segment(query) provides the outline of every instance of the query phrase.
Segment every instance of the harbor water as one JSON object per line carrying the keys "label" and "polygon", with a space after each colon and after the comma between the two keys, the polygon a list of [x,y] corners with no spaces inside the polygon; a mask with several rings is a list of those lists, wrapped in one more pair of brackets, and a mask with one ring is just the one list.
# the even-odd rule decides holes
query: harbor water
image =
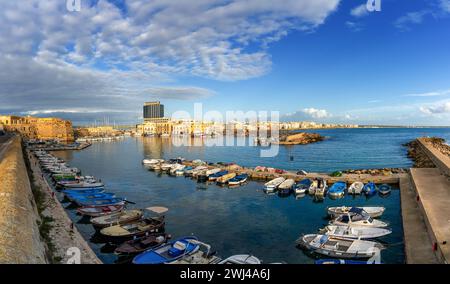
{"label": "harbor water", "polygon": [[[99,142],[82,151],[63,151],[54,153],[81,170],[84,175],[94,175],[105,183],[108,191],[135,203],[128,208],[144,208],[157,205],[170,208],[166,216],[166,231],[174,237],[178,237],[193,234],[212,246],[219,256],[225,257],[235,254],[253,254],[266,262],[313,263],[315,258],[295,247],[295,240],[302,234],[315,233],[327,223],[326,208],[330,206],[351,205],[360,206],[381,205],[387,208],[381,220],[389,222],[394,233],[379,239],[387,248],[382,253],[382,263],[405,263],[400,202],[400,192],[396,189],[387,197],[374,196],[368,199],[364,196],[349,196],[336,200],[327,199],[317,204],[309,195],[297,199],[293,196],[283,197],[263,193],[263,183],[252,181],[245,185],[237,188],[220,187],[213,184],[202,184],[185,177],[173,177],[148,171],[140,162],[145,158],[172,158],[180,156],[189,159],[201,159],[210,162],[234,162],[248,167],[261,165],[293,170],[301,169],[317,172],[330,172],[335,170],[395,167],[410,167],[412,162],[406,157],[406,148],[401,145],[420,136],[438,136],[450,140],[450,129],[439,128],[421,129],[380,129],[337,129],[312,131],[324,135],[327,139],[319,143],[286,147],[282,146],[278,156],[271,158],[260,158],[260,148],[247,146],[207,147],[204,138],[196,138],[190,142],[195,146],[174,146],[169,138],[130,138],[109,142]],[[112,263],[121,261],[112,252],[113,248],[92,238],[95,229],[72,210],[68,203],[64,203],[78,228],[103,262]]]}

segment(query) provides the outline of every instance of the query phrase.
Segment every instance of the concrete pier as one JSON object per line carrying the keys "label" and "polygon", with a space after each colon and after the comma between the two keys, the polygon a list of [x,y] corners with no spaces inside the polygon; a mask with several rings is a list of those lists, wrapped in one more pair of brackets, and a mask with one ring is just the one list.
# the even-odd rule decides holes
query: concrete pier
{"label": "concrete pier", "polygon": [[441,152],[425,139],[419,138],[418,141],[423,151],[433,162],[437,168],[414,168],[410,169],[410,181],[401,181],[401,192],[402,210],[405,244],[405,248],[407,259],[407,263],[450,263],[450,180],[449,178],[450,158]]}

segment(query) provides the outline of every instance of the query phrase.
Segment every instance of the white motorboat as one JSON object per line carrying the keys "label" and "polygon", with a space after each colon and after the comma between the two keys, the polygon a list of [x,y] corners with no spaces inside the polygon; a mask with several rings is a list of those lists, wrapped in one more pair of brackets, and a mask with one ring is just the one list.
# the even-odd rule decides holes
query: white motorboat
{"label": "white motorboat", "polygon": [[162,163],[160,166],[161,170],[164,171],[169,171],[173,165],[174,164],[166,163]]}
{"label": "white motorboat", "polygon": [[325,196],[327,189],[327,184],[326,180],[319,178],[312,183],[308,191],[309,195],[313,195],[317,198],[322,198]]}
{"label": "white motorboat", "polygon": [[265,184],[265,191],[268,192],[274,192],[278,187],[278,186],[286,180],[284,177],[278,177],[266,183]]}
{"label": "white motorboat", "polygon": [[207,170],[205,174],[209,177],[209,176],[217,173],[221,171],[221,169],[219,168],[212,168],[214,169]]}
{"label": "white motorboat", "polygon": [[329,225],[325,227],[324,232],[327,235],[334,237],[344,238],[357,239],[372,239],[388,235],[392,233],[392,230],[386,228],[368,227],[360,226],[362,227],[354,226]]}
{"label": "white motorboat", "polygon": [[174,164],[170,169],[169,171],[170,175],[176,175],[176,171],[184,169],[187,166],[180,164]]}
{"label": "white motorboat", "polygon": [[361,182],[357,181],[353,183],[352,183],[348,189],[348,193],[356,195],[361,194],[362,190],[363,190],[364,184]]}
{"label": "white motorboat", "polygon": [[[386,227],[389,225],[388,224],[379,220],[374,219],[369,215],[361,210],[361,213],[357,214],[353,213],[345,213],[337,217],[337,218],[330,222],[330,224],[334,225],[353,226],[357,226],[382,227]],[[351,210],[355,209],[357,208],[351,208],[353,209]]]}
{"label": "white motorboat", "polygon": [[[362,210],[369,215],[374,218],[380,217],[384,212],[385,211],[385,207],[379,206],[375,206],[373,207],[355,207],[358,209]],[[345,206],[342,206],[338,207],[331,207],[327,208],[327,212],[330,217],[334,218],[345,213],[351,212],[352,207]]]}
{"label": "white motorboat", "polygon": [[304,248],[319,254],[339,258],[371,258],[382,250],[385,247],[379,243],[371,241],[339,238],[335,238],[327,235],[313,234],[308,234],[303,236],[296,241],[297,244]]}
{"label": "white motorboat", "polygon": [[246,254],[241,254],[239,255],[234,255],[227,258],[218,263],[220,264],[261,264],[261,260],[254,256]]}
{"label": "white motorboat", "polygon": [[164,162],[164,160],[162,159],[145,159],[141,162],[146,165],[150,165]]}

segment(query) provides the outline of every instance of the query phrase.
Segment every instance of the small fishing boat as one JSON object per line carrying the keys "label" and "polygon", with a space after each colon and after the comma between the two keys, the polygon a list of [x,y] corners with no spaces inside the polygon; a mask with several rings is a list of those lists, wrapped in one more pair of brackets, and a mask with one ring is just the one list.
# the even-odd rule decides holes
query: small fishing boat
{"label": "small fishing boat", "polygon": [[337,265],[341,264],[348,265],[359,265],[372,264],[367,261],[359,260],[341,259],[320,259],[315,261],[315,264],[321,265],[324,264],[332,264]]}
{"label": "small fishing boat", "polygon": [[227,174],[226,174],[218,178],[217,177],[216,183],[220,185],[228,184],[227,183],[228,181],[236,176],[236,173],[229,173]]}
{"label": "small fishing boat", "polygon": [[211,252],[211,246],[208,244],[201,242],[197,240],[192,240],[189,242],[199,245],[199,249],[195,252],[184,256],[176,260],[169,263],[170,264],[218,264],[221,260],[222,259],[216,256],[215,257],[215,252]]}
{"label": "small fishing boat", "polygon": [[185,168],[176,170],[175,173],[175,175],[179,176],[183,176],[184,175],[186,171],[191,170],[192,170],[192,167],[190,166],[186,166]]}
{"label": "small fishing boat", "polygon": [[319,199],[320,200],[324,198],[327,192],[327,184],[326,180],[320,178],[318,179],[317,180],[317,185],[314,184],[314,183],[310,186],[309,190],[309,194],[314,194],[315,199]]}
{"label": "small fishing boat", "polygon": [[265,184],[265,191],[269,193],[274,192],[278,187],[278,186],[286,180],[284,177],[278,177],[266,183]]}
{"label": "small fishing boat", "polygon": [[392,230],[386,228],[382,228],[362,226],[361,227],[355,226],[351,226],[329,225],[324,228],[324,234],[334,237],[340,238],[359,239],[372,239],[388,235],[392,233]]}
{"label": "small fishing boat", "polygon": [[345,191],[346,187],[346,183],[342,181],[338,181],[332,185],[328,191],[328,195],[333,198],[340,198],[344,196]]}
{"label": "small fishing boat", "polygon": [[62,191],[65,194],[79,193],[90,194],[102,193],[104,192],[104,188],[92,188],[90,189],[66,189]]}
{"label": "small fishing boat", "polygon": [[76,193],[65,193],[65,197],[69,200],[73,202],[79,201],[81,200],[100,199],[105,199],[114,198],[116,194],[112,193],[80,193],[74,192]]}
{"label": "small fishing boat", "polygon": [[348,193],[351,194],[356,195],[361,194],[362,190],[363,190],[364,184],[362,182],[356,181],[357,182],[353,182],[348,189]]}
{"label": "small fishing boat", "polygon": [[162,159],[144,159],[142,162],[143,164],[148,165],[156,164],[164,162],[164,160]]}
{"label": "small fishing boat", "polygon": [[282,196],[286,196],[290,194],[292,190],[293,185],[294,187],[295,181],[292,179],[287,179],[281,183],[278,187],[278,194]]}
{"label": "small fishing boat", "polygon": [[332,221],[329,223],[333,225],[355,226],[359,226],[382,227],[386,227],[389,225],[388,224],[379,220],[376,220],[366,213],[361,209],[359,209],[354,207],[350,209],[350,212],[342,214]]}
{"label": "small fishing boat", "polygon": [[370,183],[365,184],[363,188],[363,192],[368,196],[374,196],[372,195],[376,194],[377,189],[375,184],[372,182],[368,182]]}
{"label": "small fishing boat", "polygon": [[228,172],[227,170],[222,170],[218,172],[210,175],[208,176],[208,180],[211,181],[215,181],[219,178],[229,173]]}
{"label": "small fishing boat", "polygon": [[181,170],[182,170],[187,166],[180,164],[174,164],[169,171],[169,174],[172,175],[176,175],[176,171]]}
{"label": "small fishing boat", "polygon": [[122,198],[112,198],[98,199],[92,198],[94,199],[74,199],[73,202],[82,207],[93,206],[91,207],[101,206],[122,205],[124,205],[126,201]]}
{"label": "small fishing boat", "polygon": [[[385,207],[379,206],[374,206],[372,207],[356,207],[356,208],[361,210],[365,213],[369,215],[373,218],[375,218],[379,217],[384,213],[385,209]],[[330,217],[334,218],[340,215],[350,212],[353,207],[343,206],[339,206],[341,207],[331,207],[327,208],[327,212]]]}
{"label": "small fishing boat", "polygon": [[159,216],[155,217],[150,217],[142,218],[133,222],[123,225],[116,225],[104,228],[100,230],[100,234],[108,238],[113,242],[121,242],[146,235],[164,232],[165,228],[165,218],[162,214],[168,211],[168,208],[156,206],[152,207],[146,208],[147,211],[155,213]]}
{"label": "small fishing boat", "polygon": [[120,242],[126,240],[132,239],[134,236],[138,237],[143,236],[147,234],[155,233],[164,232],[164,228],[165,224],[163,218],[144,218],[127,224],[121,225],[116,225],[104,228],[99,231],[104,236],[109,238],[110,240]]}
{"label": "small fishing boat", "polygon": [[383,184],[379,186],[378,187],[378,191],[380,195],[386,195],[390,194],[391,190],[391,186],[390,186],[387,184]]}
{"label": "small fishing boat", "polygon": [[198,175],[205,172],[208,168],[207,166],[196,166],[198,167],[194,168],[191,175],[193,179],[197,178]]}
{"label": "small fishing boat", "polygon": [[254,256],[246,254],[240,254],[238,255],[234,255],[227,258],[218,263],[220,264],[260,264],[262,263],[261,260]]}
{"label": "small fishing boat", "polygon": [[143,214],[142,210],[125,210],[127,211],[122,211],[117,213],[106,215],[108,216],[102,216],[91,219],[91,221],[92,225],[96,228],[103,228],[115,225],[123,225],[128,223],[133,222],[142,218]]}
{"label": "small fishing boat", "polygon": [[117,254],[126,255],[135,255],[160,245],[164,243],[169,239],[170,239],[170,235],[163,233],[159,233],[155,234],[147,235],[142,237],[127,241],[122,244],[116,248],[114,252]]}
{"label": "small fishing boat", "polygon": [[198,240],[195,236],[190,236],[188,237],[184,237],[167,243],[146,251],[138,255],[133,259],[132,264],[160,264],[169,263],[175,261],[180,258],[195,253],[199,248],[199,244],[192,242]]}
{"label": "small fishing boat", "polygon": [[66,184],[62,187],[70,189],[77,188],[99,188],[104,187],[104,184],[101,182],[78,182],[80,183]]}
{"label": "small fishing boat", "polygon": [[116,213],[121,211],[124,209],[124,205],[114,205],[112,206],[97,206],[93,207],[91,206],[78,208],[77,211],[79,214],[94,217],[102,216]]}
{"label": "small fishing boat", "polygon": [[307,190],[308,191],[311,186],[313,182],[317,183],[317,181],[311,181],[311,179],[304,179],[294,185],[293,188],[294,192],[296,195],[301,194],[305,194]]}
{"label": "small fishing boat", "polygon": [[237,175],[233,178],[229,180],[228,181],[228,185],[232,186],[239,185],[240,185],[246,182],[248,178],[248,174],[239,174],[241,175]]}
{"label": "small fishing boat", "polygon": [[327,235],[313,234],[308,234],[303,236],[296,241],[298,245],[315,253],[332,257],[341,258],[369,258],[374,256],[378,252],[384,248],[381,244],[372,241],[348,239],[336,238]]}
{"label": "small fishing boat", "polygon": [[170,170],[173,165],[174,164],[167,163],[164,163],[160,164],[160,167],[161,171],[165,171],[166,172]]}
{"label": "small fishing boat", "polygon": [[220,168],[212,168],[214,169],[210,169],[205,172],[206,176],[208,176],[208,177],[212,175],[222,171]]}

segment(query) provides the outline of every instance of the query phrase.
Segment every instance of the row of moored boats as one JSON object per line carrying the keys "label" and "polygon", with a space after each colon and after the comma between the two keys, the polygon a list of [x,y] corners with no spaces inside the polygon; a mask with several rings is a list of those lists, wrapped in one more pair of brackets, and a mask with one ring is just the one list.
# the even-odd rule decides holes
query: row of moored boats
{"label": "row of moored boats", "polygon": [[218,167],[211,167],[207,165],[207,163],[200,160],[195,160],[191,162],[192,166],[183,165],[184,159],[182,158],[177,158],[175,159],[166,160],[160,159],[144,159],[142,162],[149,170],[159,172],[166,173],[173,176],[181,176],[190,177],[197,180],[199,182],[214,182],[220,185],[237,186],[244,185],[247,181],[249,176],[245,173],[237,173],[228,171]]}
{"label": "row of moored boats", "polygon": [[331,257],[334,259],[321,259],[315,262],[321,264],[346,264],[367,263],[367,259],[373,258],[375,263],[377,261],[374,257],[386,247],[375,239],[392,234],[388,223],[375,219],[382,216],[385,210],[385,207],[350,207],[342,206],[340,207],[329,207],[326,212],[331,219],[328,225],[324,228],[320,230],[318,234],[306,234],[301,236],[296,242],[299,247],[312,252],[323,257]]}
{"label": "row of moored boats", "polygon": [[384,184],[377,186],[374,182],[363,183],[358,181],[353,183],[348,187],[346,182],[342,181],[335,182],[329,188],[326,180],[322,178],[312,179],[306,178],[298,182],[293,179],[287,179],[283,177],[278,177],[264,184],[266,193],[272,193],[277,192],[281,195],[288,195],[292,193],[299,195],[308,194],[319,198],[323,198],[327,195],[331,198],[342,198],[346,193],[354,195],[364,194],[367,196],[374,196],[377,192],[381,195],[388,195],[391,191],[391,186]]}
{"label": "row of moored boats", "polygon": [[211,246],[194,236],[183,237],[172,240],[171,236],[165,232],[165,218],[164,214],[168,209],[164,207],[151,207],[144,209],[133,209],[127,210],[124,206],[128,203],[132,203],[121,197],[116,197],[114,193],[105,191],[105,186],[102,181],[92,176],[82,176],[79,169],[68,166],[63,160],[52,155],[47,152],[38,150],[33,152],[40,164],[42,170],[48,174],[54,184],[55,188],[63,194],[65,200],[74,204],[77,208],[77,212],[89,219],[96,231],[108,243],[115,245],[115,253],[121,256],[125,256],[135,264],[229,264],[260,264],[261,260],[254,256],[245,254],[235,255],[222,259],[211,252]]}

